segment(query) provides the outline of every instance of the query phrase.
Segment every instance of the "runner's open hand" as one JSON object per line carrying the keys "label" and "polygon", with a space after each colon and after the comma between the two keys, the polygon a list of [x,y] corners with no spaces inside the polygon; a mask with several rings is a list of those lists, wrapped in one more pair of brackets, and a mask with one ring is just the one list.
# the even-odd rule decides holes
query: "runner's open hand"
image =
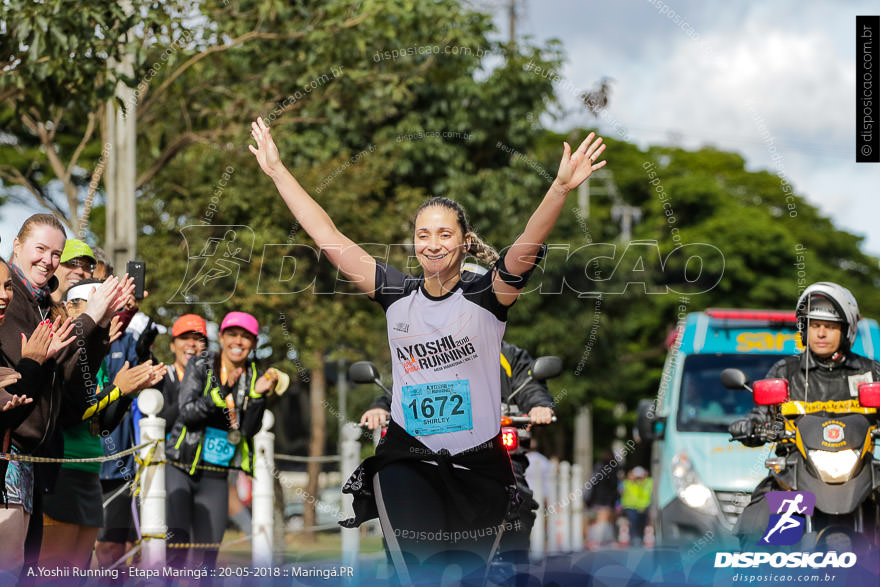
{"label": "runner's open hand", "polygon": [[252,124],[251,134],[258,146],[248,145],[250,151],[255,155],[262,170],[270,177],[274,177],[282,167],[279,153],[274,141],[271,136],[269,127],[264,122],[260,116]]}
{"label": "runner's open hand", "polygon": [[594,139],[595,133],[591,132],[573,154],[568,143],[564,141],[564,150],[555,182],[561,187],[568,191],[576,188],[590,176],[592,172],[601,168],[606,164],[605,159],[596,163],[596,161],[606,148],[601,137]]}

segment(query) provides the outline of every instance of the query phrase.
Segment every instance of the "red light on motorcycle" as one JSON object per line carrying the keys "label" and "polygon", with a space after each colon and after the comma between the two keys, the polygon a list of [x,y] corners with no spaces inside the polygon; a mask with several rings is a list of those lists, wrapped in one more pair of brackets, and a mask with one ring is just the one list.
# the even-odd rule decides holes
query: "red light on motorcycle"
{"label": "red light on motorcycle", "polygon": [[502,427],[507,426],[511,426],[513,423],[512,419],[508,417],[504,416],[502,416],[500,420],[500,424]]}
{"label": "red light on motorcycle", "polygon": [[775,379],[767,379],[755,381],[753,385],[753,394],[754,402],[759,405],[774,405],[784,403],[788,400],[789,396],[788,391],[788,381],[784,379],[779,378]]}
{"label": "red light on motorcycle", "polygon": [[506,428],[502,428],[501,434],[502,442],[505,447],[508,451],[514,451],[518,446],[518,437],[516,428]]}
{"label": "red light on motorcycle", "polygon": [[859,392],[859,402],[862,407],[868,407],[875,408],[880,407],[880,382],[873,382],[869,383],[861,383],[858,388]]}
{"label": "red light on motorcycle", "polygon": [[383,426],[381,429],[381,431],[380,438],[384,437],[387,433],[388,429],[387,426]]}

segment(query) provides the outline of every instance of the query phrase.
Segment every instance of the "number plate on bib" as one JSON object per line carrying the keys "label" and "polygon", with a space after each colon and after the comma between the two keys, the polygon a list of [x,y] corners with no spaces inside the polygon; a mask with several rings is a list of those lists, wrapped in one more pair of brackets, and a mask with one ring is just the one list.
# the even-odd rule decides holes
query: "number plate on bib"
{"label": "number plate on bib", "polygon": [[221,466],[228,466],[235,452],[235,446],[228,441],[227,436],[227,432],[211,427],[205,427],[204,454],[204,460],[209,463]]}
{"label": "number plate on bib", "polygon": [[466,379],[453,381],[441,382],[402,386],[402,406],[405,417],[405,428],[408,433],[415,436],[469,430],[473,428],[469,383]]}

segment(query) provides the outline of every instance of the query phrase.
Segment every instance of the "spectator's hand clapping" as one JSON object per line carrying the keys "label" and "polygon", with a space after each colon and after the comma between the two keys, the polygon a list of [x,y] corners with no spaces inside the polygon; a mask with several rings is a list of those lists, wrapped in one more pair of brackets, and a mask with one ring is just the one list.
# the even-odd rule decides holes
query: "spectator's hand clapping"
{"label": "spectator's hand clapping", "polygon": [[5,367],[0,367],[0,389],[7,387],[15,383],[21,379],[21,374],[13,368]]}
{"label": "spectator's hand clapping", "polygon": [[51,336],[53,326],[48,319],[39,323],[29,338],[23,333],[21,333],[22,344],[21,353],[21,357],[33,360],[41,365],[47,360],[52,336]]}
{"label": "spectator's hand clapping", "polygon": [[115,377],[113,383],[120,391],[123,395],[127,395],[148,387],[152,379],[152,361],[147,361],[134,367],[129,367],[129,362],[126,361]]}
{"label": "spectator's hand clapping", "polygon": [[64,348],[74,341],[76,337],[71,335],[74,326],[72,321],[69,317],[62,322],[59,316],[53,324],[50,336],[50,342],[47,354],[47,359],[53,358]]}
{"label": "spectator's hand clapping", "polygon": [[19,407],[29,404],[33,402],[33,398],[21,395],[22,396],[13,394],[9,400],[0,408],[0,412],[6,412]]}
{"label": "spectator's hand clapping", "polygon": [[126,274],[121,280],[112,275],[94,289],[87,303],[85,312],[100,326],[106,328],[115,312],[122,308],[134,290],[134,280]]}

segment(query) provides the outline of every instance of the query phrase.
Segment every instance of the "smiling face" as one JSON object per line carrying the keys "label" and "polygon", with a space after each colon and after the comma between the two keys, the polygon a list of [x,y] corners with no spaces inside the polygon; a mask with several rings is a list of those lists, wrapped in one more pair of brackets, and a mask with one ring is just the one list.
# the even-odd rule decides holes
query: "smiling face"
{"label": "smiling face", "polygon": [[808,344],[813,353],[820,358],[827,358],[834,354],[838,349],[840,345],[842,334],[842,324],[838,322],[814,319],[809,320],[808,339]]}
{"label": "smiling face", "polygon": [[203,336],[196,332],[186,332],[174,338],[169,346],[175,357],[175,365],[183,370],[190,358],[203,352],[205,348],[205,341]]}
{"label": "smiling face", "polygon": [[12,282],[11,273],[6,263],[0,262],[0,325],[2,325],[5,319],[6,311],[12,300],[13,296]]}
{"label": "smiling face", "polygon": [[59,280],[59,289],[64,290],[80,281],[84,279],[91,279],[93,276],[94,265],[91,259],[87,257],[77,257],[60,265],[57,270],[56,274]]}
{"label": "smiling face", "polygon": [[440,206],[431,206],[422,210],[418,215],[415,222],[414,245],[417,258],[424,271],[426,278],[438,278],[443,279],[453,274],[458,276],[465,252],[467,248],[467,243],[456,214],[453,210]]}
{"label": "smiling face", "polygon": [[13,245],[13,261],[23,272],[32,285],[43,288],[58,268],[66,237],[61,231],[54,227],[46,225],[36,225],[22,241],[15,237]]}
{"label": "smiling face", "polygon": [[241,327],[231,326],[222,331],[220,335],[221,352],[222,356],[235,365],[240,366],[244,364],[251,350],[255,347],[256,341],[256,337]]}

